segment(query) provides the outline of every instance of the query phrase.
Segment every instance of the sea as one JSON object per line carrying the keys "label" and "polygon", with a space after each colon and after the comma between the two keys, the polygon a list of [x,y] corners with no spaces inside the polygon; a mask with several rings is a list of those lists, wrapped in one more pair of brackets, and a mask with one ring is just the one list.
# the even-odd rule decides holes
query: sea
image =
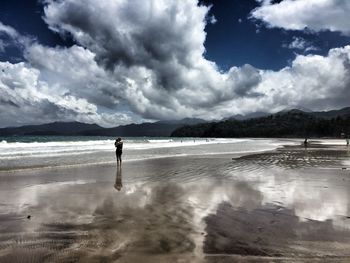
{"label": "sea", "polygon": [[[115,137],[61,136],[12,136],[10,137],[0,137],[0,171],[9,171],[27,169],[52,168],[58,167],[75,166],[116,163],[114,141]],[[128,162],[133,161],[154,158],[158,158],[177,157],[191,155],[206,155],[223,154],[242,155],[257,152],[267,151],[275,149],[289,142],[273,139],[255,139],[197,138],[149,137],[127,137],[123,139],[123,160]]]}

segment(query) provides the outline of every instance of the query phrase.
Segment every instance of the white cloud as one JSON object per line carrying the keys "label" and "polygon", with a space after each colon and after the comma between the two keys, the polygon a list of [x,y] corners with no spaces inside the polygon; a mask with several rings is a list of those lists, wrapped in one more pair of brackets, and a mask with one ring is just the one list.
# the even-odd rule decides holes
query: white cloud
{"label": "white cloud", "polygon": [[[290,107],[302,106],[313,109],[337,108],[347,106],[350,93],[350,61],[350,46],[331,50],[327,56],[306,55],[298,55],[290,66],[277,71],[260,70],[248,65],[233,67],[226,72],[222,72],[215,63],[204,58],[204,49],[206,18],[209,8],[197,5],[196,0],[172,1],[167,0],[147,1],[86,1],[64,0],[62,1],[46,1],[45,19],[50,28],[62,34],[71,34],[78,43],[71,47],[46,47],[34,41],[24,41],[24,55],[27,62],[14,64],[7,62],[0,62],[0,70],[5,70],[0,76],[0,126],[53,121],[58,120],[74,120],[97,123],[106,126],[137,122],[143,119],[171,119],[189,117],[197,117],[209,119],[218,119],[236,114],[257,111],[275,111]],[[27,39],[9,27],[1,24],[5,33],[15,39]],[[295,43],[295,47],[304,43]]]}
{"label": "white cloud", "polygon": [[18,38],[19,36],[18,32],[13,28],[9,26],[5,25],[4,24],[0,22],[0,32],[5,34],[12,38]]}
{"label": "white cloud", "polygon": [[217,20],[215,16],[213,15],[212,14],[209,18],[209,22],[210,24],[214,24],[217,23]]}
{"label": "white cloud", "polygon": [[98,108],[95,104],[89,103],[86,99],[77,97],[70,94],[63,94],[60,89],[60,83],[46,82],[41,80],[42,72],[23,62],[15,64],[7,62],[0,62],[0,69],[2,74],[0,76],[0,126],[17,125],[24,124],[49,122],[55,120],[61,120],[70,121],[75,120],[90,123],[97,123],[108,126],[112,124],[119,124],[128,123],[132,120],[127,114],[119,113],[114,113],[110,114],[98,112]]}
{"label": "white cloud", "polygon": [[[1,35],[5,35],[8,37],[9,37],[11,44],[14,44],[22,48],[29,45],[35,41],[35,38],[27,36],[22,35],[19,33],[13,28],[9,26],[5,25],[0,21],[0,38],[1,36]],[[3,42],[3,45],[7,46],[9,44]]]}
{"label": "white cloud", "polygon": [[42,46],[38,44],[33,44],[26,49],[25,57],[30,62],[32,66],[40,70],[41,74],[41,79],[55,86],[55,91],[64,94],[69,94],[87,99],[91,103],[109,108],[112,108],[119,103],[119,97],[118,82],[112,79],[103,68],[99,67],[94,59],[96,55],[89,50],[75,45],[69,48],[50,48]]}
{"label": "white cloud", "polygon": [[307,52],[311,51],[315,51],[319,49],[311,44],[313,43],[311,43],[302,38],[298,37],[293,37],[293,41],[292,42],[288,44],[284,44],[283,47],[291,49],[300,50]]}
{"label": "white cloud", "polygon": [[279,3],[271,3],[271,1],[264,1],[264,4],[252,11],[251,16],[256,19],[262,20],[269,26],[283,28],[289,30],[303,30],[307,28],[314,31],[322,31],[327,30],[339,32],[346,35],[350,35],[350,21],[349,17],[350,9],[350,1],[342,0],[284,0]]}
{"label": "white cloud", "polygon": [[241,112],[245,113],[259,111],[275,112],[289,108],[302,107],[314,110],[322,110],[339,108],[349,106],[350,88],[350,45],[343,48],[330,49],[328,56],[310,55],[298,55],[289,67],[286,67],[278,71],[264,70],[260,70],[261,80],[254,91],[262,95],[255,97],[238,97],[223,103],[214,107],[211,111],[218,112],[223,116],[230,116],[234,112]]}
{"label": "white cloud", "polygon": [[260,92],[269,95],[260,102],[266,106],[270,105],[276,109],[291,106],[302,106],[307,108],[316,109],[338,108],[348,106],[348,99],[350,95],[350,45],[343,48],[330,49],[328,56],[310,55],[298,55],[292,63],[292,65],[279,71],[265,71],[263,75],[263,79],[257,90]]}

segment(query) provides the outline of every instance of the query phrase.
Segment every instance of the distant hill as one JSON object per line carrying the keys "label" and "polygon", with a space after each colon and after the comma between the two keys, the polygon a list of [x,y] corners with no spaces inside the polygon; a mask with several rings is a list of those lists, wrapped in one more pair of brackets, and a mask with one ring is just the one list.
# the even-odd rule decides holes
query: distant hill
{"label": "distant hill", "polygon": [[133,136],[137,137],[138,136],[161,137],[165,137],[170,136],[172,132],[176,129],[185,125],[192,125],[206,122],[201,119],[197,119],[185,118],[187,119],[168,121],[160,121],[153,123],[132,124],[120,126],[112,128],[104,128],[93,130],[89,130],[81,133],[81,135],[87,135],[92,136],[96,135],[107,136],[117,136],[126,137]]}
{"label": "distant hill", "polygon": [[104,128],[95,124],[88,124],[77,122],[57,122],[46,124],[4,128],[0,129],[0,136],[7,136],[46,135],[80,136],[78,135],[87,136],[149,136],[154,137],[169,136],[176,129],[182,126],[196,124],[205,122],[204,120],[187,118],[182,120],[166,121],[161,121],[153,123],[132,124],[120,126],[112,128]]}
{"label": "distant hill", "polygon": [[206,122],[208,122],[202,119],[196,118],[185,118],[183,119],[177,120],[161,121],[156,122],[156,123],[161,124],[175,124],[188,125],[192,125]]}
{"label": "distant hill", "polygon": [[272,114],[264,112],[254,112],[245,115],[237,114],[232,116],[228,118],[223,119],[223,121],[228,120],[246,120],[256,118],[265,117]]}
{"label": "distant hill", "polygon": [[322,111],[313,111],[301,109],[294,109],[284,110],[280,112],[276,113],[276,114],[280,114],[294,112],[299,112],[312,115],[313,116],[328,119],[339,117],[345,117],[350,116],[350,107],[346,107],[338,110]]}
{"label": "distant hill", "polygon": [[[245,120],[257,118],[266,117],[270,115],[271,115],[271,113],[258,111],[256,112],[254,112],[242,115],[243,114],[239,114],[233,115],[230,117],[222,119],[222,121],[231,120]],[[287,108],[277,113],[284,113],[292,111],[301,111],[307,113],[313,113],[312,111],[306,108],[300,107],[298,108]],[[315,114],[324,113],[329,113],[327,112],[314,112]],[[334,112],[338,112],[338,110],[334,110]]]}
{"label": "distant hill", "polygon": [[28,135],[78,135],[82,132],[92,130],[101,129],[102,127],[96,124],[88,124],[77,122],[54,122],[46,124],[38,125],[30,125],[18,127],[14,127],[4,128],[0,129],[0,136],[10,136],[15,135],[19,136]]}
{"label": "distant hill", "polygon": [[348,107],[338,110],[325,111],[317,112],[312,112],[311,114],[314,116],[328,119],[335,118],[339,116],[343,117],[347,117],[350,116],[350,107]]}
{"label": "distant hill", "polygon": [[189,125],[176,129],[171,135],[175,137],[338,137],[343,133],[350,134],[350,122],[349,107],[344,109],[325,112],[306,112],[296,109],[281,112],[264,117],[242,120],[237,120],[233,119],[217,122],[205,123],[194,125]]}

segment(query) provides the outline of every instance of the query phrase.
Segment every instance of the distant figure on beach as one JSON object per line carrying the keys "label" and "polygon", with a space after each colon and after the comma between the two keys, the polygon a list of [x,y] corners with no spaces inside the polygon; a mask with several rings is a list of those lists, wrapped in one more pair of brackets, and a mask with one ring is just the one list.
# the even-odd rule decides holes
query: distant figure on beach
{"label": "distant figure on beach", "polygon": [[122,184],[122,175],[121,166],[118,166],[117,169],[116,176],[116,180],[114,186],[114,187],[116,190],[120,191],[123,185]]}
{"label": "distant figure on beach", "polygon": [[308,140],[309,139],[305,138],[304,143],[304,147],[307,147],[308,145]]}
{"label": "distant figure on beach", "polygon": [[117,138],[115,142],[116,152],[117,164],[121,163],[119,164],[121,164],[122,160],[121,158],[123,146],[123,142],[121,138]]}
{"label": "distant figure on beach", "polygon": [[349,137],[346,138],[346,144],[348,148],[349,145]]}

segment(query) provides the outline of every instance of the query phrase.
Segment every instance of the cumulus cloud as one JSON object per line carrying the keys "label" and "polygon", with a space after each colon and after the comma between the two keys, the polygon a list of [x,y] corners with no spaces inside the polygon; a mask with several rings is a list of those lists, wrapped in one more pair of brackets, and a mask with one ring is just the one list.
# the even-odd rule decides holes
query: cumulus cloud
{"label": "cumulus cloud", "polygon": [[230,100],[211,109],[215,112],[220,112],[221,116],[230,116],[234,112],[241,112],[245,113],[259,111],[275,112],[289,108],[305,107],[314,110],[322,110],[338,108],[349,106],[350,88],[350,45],[342,48],[331,49],[327,56],[311,55],[298,55],[289,66],[278,71],[266,70],[260,70],[261,80],[254,90],[260,95],[255,97],[241,97]]}
{"label": "cumulus cloud", "polygon": [[41,74],[41,80],[56,85],[55,90],[61,94],[68,94],[84,98],[90,102],[98,106],[103,106],[107,108],[114,108],[120,101],[118,91],[118,83],[113,80],[103,69],[99,67],[94,59],[95,55],[87,49],[75,45],[69,48],[52,48],[44,47],[38,44],[34,44],[27,48],[25,54],[25,58],[30,62],[32,66],[40,70]]}
{"label": "cumulus cloud", "polygon": [[345,46],[347,47],[331,49],[327,56],[311,55],[298,55],[292,63],[292,65],[279,71],[266,71],[263,75],[263,79],[258,89],[261,92],[270,96],[267,99],[262,101],[262,103],[272,104],[277,102],[276,106],[295,106],[297,105],[314,109],[323,109],[336,108],[348,106],[348,99],[350,95],[350,46]]}
{"label": "cumulus cloud", "polygon": [[108,125],[117,122],[122,123],[123,121],[127,123],[131,121],[130,117],[126,114],[118,113],[109,114],[103,113],[99,113],[96,105],[88,102],[86,99],[76,97],[70,94],[61,94],[54,83],[42,81],[40,79],[41,72],[24,62],[13,64],[6,62],[0,62],[0,69],[1,73],[0,82],[0,112],[1,126],[35,123],[43,123],[55,120],[60,120],[71,121],[75,120],[90,123],[98,123]]}
{"label": "cumulus cloud", "polygon": [[[44,18],[50,28],[62,35],[70,34],[77,43],[70,47],[46,47],[31,38],[24,37],[11,27],[0,24],[0,32],[22,44],[26,61],[19,63],[0,62],[0,112],[1,126],[62,120],[75,120],[109,126],[141,121],[146,119],[161,120],[189,117],[197,117],[209,119],[218,119],[240,113],[248,113],[254,111],[277,111],[285,108],[302,106],[313,109],[321,109],[348,106],[350,69],[349,64],[350,46],[331,50],[327,56],[306,55],[298,55],[289,67],[276,71],[258,69],[248,64],[240,67],[233,67],[224,72],[213,62],[205,59],[205,29],[209,7],[198,5],[196,0],[173,1],[165,0],[96,1],[90,0],[83,1],[71,0],[54,1],[46,0],[44,8]],[[264,0],[264,6],[271,6],[271,2]],[[304,43],[296,43],[295,48]]]}
{"label": "cumulus cloud", "polygon": [[256,19],[262,20],[269,26],[283,28],[289,30],[300,30],[309,29],[313,31],[322,31],[327,30],[335,32],[340,32],[345,35],[350,35],[350,22],[349,18],[350,8],[350,1],[340,0],[283,0],[278,3],[274,3],[271,1],[259,1],[263,2],[261,6],[252,11],[251,16]]}
{"label": "cumulus cloud", "polygon": [[[205,51],[204,44],[206,34],[204,30],[207,20],[208,7],[198,5],[197,1],[190,0],[182,1],[125,1],[103,2],[89,1],[83,4],[79,1],[69,1],[60,2],[48,1],[45,9],[45,20],[51,29],[62,34],[71,34],[79,44],[87,48],[96,54],[96,62],[115,76],[119,76],[123,96],[129,103],[133,109],[144,117],[161,119],[169,118],[169,113],[176,118],[202,114],[204,107],[210,108],[217,104],[242,95],[252,96],[254,86],[259,79],[259,72],[251,67],[233,68],[228,73],[221,73],[215,63],[205,59],[203,55]],[[254,74],[252,79],[247,79],[247,70]]]}

